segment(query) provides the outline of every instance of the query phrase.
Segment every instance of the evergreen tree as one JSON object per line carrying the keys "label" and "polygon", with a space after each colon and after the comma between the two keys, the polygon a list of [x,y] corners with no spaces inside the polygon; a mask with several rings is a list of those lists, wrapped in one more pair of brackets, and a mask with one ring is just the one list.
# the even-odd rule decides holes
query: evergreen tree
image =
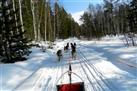
{"label": "evergreen tree", "polygon": [[[21,27],[23,26],[21,25],[20,25],[18,17],[16,20],[15,17],[15,13],[16,15],[18,11],[16,10],[14,11],[12,2],[8,0],[2,0],[1,3],[1,11],[0,9],[1,13],[1,17],[0,15],[1,23],[1,34],[0,32],[1,36],[2,44],[1,46],[2,50],[2,57],[4,57],[4,58],[3,62],[10,63],[12,63],[16,61],[20,61],[25,59],[24,56],[25,55],[28,53],[29,53],[27,42],[28,42],[24,35],[24,31],[22,31]],[[19,23],[18,24],[18,25],[15,24]]]}
{"label": "evergreen tree", "polygon": [[2,5],[1,7],[2,3],[0,0],[0,61],[1,61],[3,54],[3,48],[2,44],[3,46],[2,33],[2,20],[1,16],[2,12]]}
{"label": "evergreen tree", "polygon": [[131,5],[130,3],[130,8],[128,17],[129,21],[130,30],[128,34],[130,39],[131,39],[132,45],[135,46],[136,44],[135,43],[134,36],[135,38],[135,33],[137,33],[137,1],[136,0],[132,0]]}
{"label": "evergreen tree", "polygon": [[137,0],[132,0],[132,2],[130,4],[129,17],[128,15],[130,28],[131,29],[130,32],[135,33],[137,33]]}

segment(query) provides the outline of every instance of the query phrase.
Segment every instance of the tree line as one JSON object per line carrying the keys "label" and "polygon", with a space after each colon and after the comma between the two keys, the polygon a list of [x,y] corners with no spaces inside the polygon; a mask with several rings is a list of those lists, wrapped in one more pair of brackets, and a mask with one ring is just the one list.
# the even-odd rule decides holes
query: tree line
{"label": "tree line", "polygon": [[48,41],[53,42],[57,39],[61,38],[64,39],[70,37],[76,37],[81,38],[83,37],[89,39],[99,39],[104,36],[109,35],[109,36],[120,35],[124,35],[126,45],[131,45],[131,43],[134,47],[136,45],[135,41],[137,30],[137,1],[135,0],[130,0],[130,3],[126,2],[118,2],[121,0],[104,0],[104,4],[94,6],[94,5],[90,4],[88,8],[81,17],[81,21],[83,22],[82,26],[75,22],[71,15],[67,13],[63,6],[60,5],[57,0],[54,1],[54,3],[49,0],[0,0],[0,61],[11,63],[20,60],[26,60],[25,56],[29,54],[30,52],[29,50],[30,46],[28,45],[30,41],[34,41],[38,42],[43,41]]}
{"label": "tree line", "polygon": [[[71,36],[75,36],[73,35],[77,33],[74,32],[78,30],[75,29],[75,26],[79,26],[78,25],[74,20],[71,15],[67,13],[63,6],[60,5],[57,0],[54,0],[54,2],[50,0],[20,0],[21,2],[22,18],[24,27],[24,31],[26,31],[26,34],[25,34],[27,38],[32,40],[39,41],[43,41],[41,40],[48,41],[55,41],[55,39],[60,38],[67,38]],[[15,0],[16,3],[20,1],[19,0]],[[19,4],[17,4],[15,5],[18,7]]]}
{"label": "tree line", "polygon": [[29,48],[31,47],[27,44],[32,41],[38,42],[43,41],[48,41],[52,42],[59,38],[65,39],[71,36],[76,36],[77,32],[76,34],[77,29],[78,23],[75,22],[71,15],[67,13],[63,6],[59,5],[58,1],[54,0],[56,1],[52,4],[53,3],[49,0],[0,0],[0,61],[7,63],[12,63],[16,61],[19,61],[27,59],[24,57],[30,53]]}
{"label": "tree line", "polygon": [[89,6],[87,10],[88,11],[85,11],[81,18],[81,21],[84,23],[79,27],[81,27],[80,34],[82,36],[83,36],[88,39],[95,39],[93,38],[99,39],[103,36],[110,35],[108,36],[123,35],[125,36],[126,45],[128,45],[132,44],[133,46],[136,45],[135,42],[135,37],[137,33],[137,2],[136,0],[132,0],[129,2],[120,2],[120,0],[104,0],[104,4],[103,5],[99,5],[99,4],[95,6],[91,4]]}

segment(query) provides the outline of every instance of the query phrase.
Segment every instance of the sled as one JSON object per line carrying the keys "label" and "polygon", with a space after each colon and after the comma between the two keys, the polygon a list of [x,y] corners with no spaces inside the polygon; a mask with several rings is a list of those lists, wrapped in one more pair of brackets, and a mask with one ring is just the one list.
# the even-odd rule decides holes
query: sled
{"label": "sled", "polygon": [[84,86],[84,82],[76,82],[78,83],[73,83],[69,84],[71,83],[65,84],[57,85],[57,91],[85,91]]}
{"label": "sled", "polygon": [[[73,72],[72,72],[71,65],[69,65],[69,71],[68,71],[63,74],[62,75],[58,80],[57,82],[61,79],[64,74],[68,73],[69,77],[69,80],[70,82],[66,84],[65,82],[65,84],[61,84],[57,85],[57,91],[85,91],[84,84],[84,83],[81,77],[75,73]],[[72,82],[71,78],[72,79],[71,77],[72,73],[75,75],[82,80],[82,82],[78,82],[72,83],[71,80]]]}

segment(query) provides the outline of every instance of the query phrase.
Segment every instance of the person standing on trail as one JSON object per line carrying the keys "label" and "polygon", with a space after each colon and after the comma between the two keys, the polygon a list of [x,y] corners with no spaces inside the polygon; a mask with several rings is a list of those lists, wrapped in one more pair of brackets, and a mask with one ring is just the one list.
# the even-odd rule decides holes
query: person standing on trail
{"label": "person standing on trail", "polygon": [[76,47],[72,42],[71,44],[71,48],[72,52],[71,50],[72,59],[76,59]]}

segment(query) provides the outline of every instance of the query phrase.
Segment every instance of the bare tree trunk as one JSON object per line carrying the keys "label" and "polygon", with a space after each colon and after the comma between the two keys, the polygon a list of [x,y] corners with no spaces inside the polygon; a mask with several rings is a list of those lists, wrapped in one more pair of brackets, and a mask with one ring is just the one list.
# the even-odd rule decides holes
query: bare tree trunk
{"label": "bare tree trunk", "polygon": [[126,45],[129,46],[129,44],[128,39],[126,34],[124,32],[124,36],[126,41]]}
{"label": "bare tree trunk", "polygon": [[46,39],[47,35],[47,2],[45,0],[45,42],[47,41],[47,37]]}
{"label": "bare tree trunk", "polygon": [[[49,27],[50,27],[50,34],[49,34],[49,38],[51,42],[53,37],[52,35],[51,17],[49,12]],[[49,11],[50,12],[50,11]],[[52,37],[51,36],[52,36]]]}
{"label": "bare tree trunk", "polygon": [[[55,10],[56,7],[54,5],[54,26],[53,37],[55,39],[56,25],[56,8]],[[56,2],[56,1],[55,0],[55,2]]]}
{"label": "bare tree trunk", "polygon": [[31,9],[33,18],[33,22],[34,34],[34,40],[36,41],[37,40],[37,36],[36,25],[36,19],[34,11],[35,11],[34,4],[33,0],[31,0],[31,4],[30,2],[31,6]]}
{"label": "bare tree trunk", "polygon": [[48,9],[49,21],[49,43],[50,41],[49,45],[51,48],[52,44],[51,41],[53,40],[52,31],[51,21],[51,17],[49,7]]}
{"label": "bare tree trunk", "polygon": [[22,32],[24,32],[24,29],[22,16],[22,5],[21,7],[22,2],[23,1],[19,0],[19,8],[20,16],[20,20],[22,27],[21,26]]}
{"label": "bare tree trunk", "polygon": [[[15,7],[15,0],[12,0],[13,6],[13,10],[15,11],[16,10]],[[17,15],[15,13],[15,20],[17,20]],[[18,26],[18,23],[16,21],[15,25]],[[18,33],[18,29],[17,27],[17,31]]]}
{"label": "bare tree trunk", "polygon": [[40,15],[40,18],[38,22],[38,41],[42,40],[41,39],[40,29],[41,19],[42,15]]}
{"label": "bare tree trunk", "polygon": [[132,45],[133,46],[135,46],[135,43],[134,38],[135,34],[134,33],[130,33],[130,37]]}

